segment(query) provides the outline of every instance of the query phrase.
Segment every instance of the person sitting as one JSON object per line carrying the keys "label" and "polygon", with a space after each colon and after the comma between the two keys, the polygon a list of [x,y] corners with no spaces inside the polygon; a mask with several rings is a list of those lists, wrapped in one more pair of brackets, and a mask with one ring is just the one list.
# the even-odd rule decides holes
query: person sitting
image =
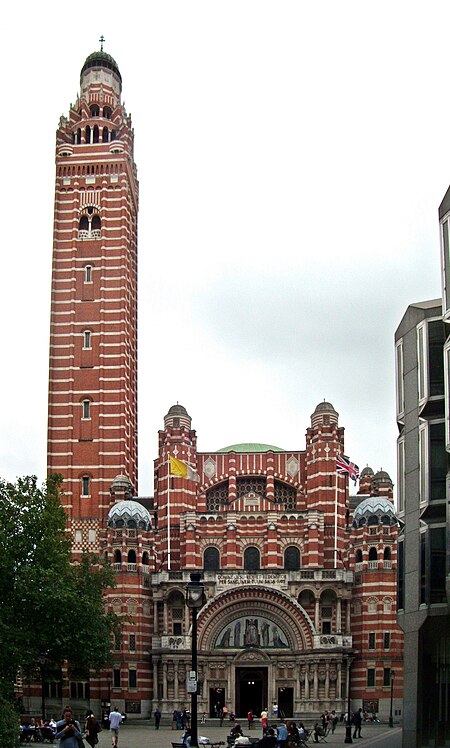
{"label": "person sitting", "polygon": [[259,740],[257,744],[257,748],[275,748],[277,741],[277,737],[274,728],[268,727],[263,737]]}
{"label": "person sitting", "polygon": [[288,734],[287,728],[285,723],[281,722],[278,726],[277,731],[277,748],[286,748],[287,744]]}
{"label": "person sitting", "polygon": [[234,746],[250,745],[252,743],[251,742],[248,736],[240,735],[238,735],[235,740],[234,742]]}
{"label": "person sitting", "polygon": [[230,732],[230,736],[234,737],[235,738],[243,735],[243,732],[241,727],[239,723],[237,723],[231,728]]}

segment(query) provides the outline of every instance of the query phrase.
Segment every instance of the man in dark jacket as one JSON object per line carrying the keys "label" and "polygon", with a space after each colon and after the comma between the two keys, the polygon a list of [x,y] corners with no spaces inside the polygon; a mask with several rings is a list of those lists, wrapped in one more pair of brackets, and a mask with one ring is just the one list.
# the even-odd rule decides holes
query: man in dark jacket
{"label": "man in dark jacket", "polygon": [[358,708],[360,709],[354,713],[352,719],[352,723],[354,726],[354,731],[353,738],[362,738],[361,734],[362,716],[362,708]]}

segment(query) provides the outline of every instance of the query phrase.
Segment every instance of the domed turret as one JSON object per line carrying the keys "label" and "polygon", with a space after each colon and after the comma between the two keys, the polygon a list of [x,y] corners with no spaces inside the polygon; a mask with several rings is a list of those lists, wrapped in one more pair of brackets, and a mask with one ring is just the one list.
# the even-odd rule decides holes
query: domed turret
{"label": "domed turret", "polygon": [[359,488],[358,493],[361,494],[372,495],[372,481],[374,474],[374,472],[371,467],[367,466],[363,468],[360,474]]}
{"label": "domed turret", "polygon": [[110,490],[111,495],[118,498],[131,498],[133,495],[133,487],[129,478],[125,475],[117,475],[114,479],[111,485]]}
{"label": "domed turret", "polygon": [[398,523],[397,517],[392,502],[388,499],[384,497],[374,496],[366,498],[358,504],[354,512],[353,519],[353,527],[355,528],[367,525],[376,525],[381,524],[390,525],[394,525]]}
{"label": "domed turret", "polygon": [[384,470],[380,470],[373,476],[372,481],[372,494],[379,496],[383,496],[387,498],[392,498],[393,494],[393,483],[388,473]]}
{"label": "domed turret", "polygon": [[179,428],[183,426],[191,430],[191,418],[184,407],[177,402],[177,403],[170,408],[168,412],[164,418],[164,425],[165,429],[172,428]]}
{"label": "domed turret", "polygon": [[117,64],[112,56],[102,50],[91,53],[86,59],[80,73],[80,83],[84,72],[91,68],[105,68],[111,70],[116,74],[120,81],[122,81],[121,75]]}
{"label": "domed turret", "polygon": [[311,426],[314,428],[321,425],[327,425],[334,424],[338,425],[338,418],[339,414],[334,408],[332,404],[324,400],[324,401],[318,404],[314,412],[311,417]]}
{"label": "domed turret", "polygon": [[150,515],[146,508],[138,502],[131,500],[123,500],[116,503],[111,508],[108,514],[107,525],[112,529],[124,528],[150,530],[151,528],[151,520]]}

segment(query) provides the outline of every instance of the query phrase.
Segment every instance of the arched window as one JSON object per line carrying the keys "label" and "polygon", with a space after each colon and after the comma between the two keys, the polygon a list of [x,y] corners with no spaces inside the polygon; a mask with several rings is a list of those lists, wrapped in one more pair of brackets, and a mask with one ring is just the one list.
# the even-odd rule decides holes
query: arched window
{"label": "arched window", "polygon": [[88,218],[86,215],[82,215],[80,219],[79,224],[79,232],[89,232],[89,223]]}
{"label": "arched window", "polygon": [[99,143],[99,129],[97,125],[95,125],[93,129],[93,143]]}
{"label": "arched window", "polygon": [[105,142],[109,142],[109,132],[108,127],[105,126],[103,129],[102,134],[102,141]]}
{"label": "arched window", "polygon": [[81,481],[81,495],[84,496],[89,496],[90,494],[90,480],[89,476],[82,476]]}
{"label": "arched window", "polygon": [[91,407],[91,401],[87,399],[82,401],[82,418],[85,419],[90,419],[91,415],[90,409]]}
{"label": "arched window", "polygon": [[98,117],[100,114],[100,110],[98,105],[94,104],[93,104],[91,105],[90,106],[90,111],[91,117]]}
{"label": "arched window", "polygon": [[81,128],[79,128],[77,129],[76,140],[76,144],[81,144],[82,138],[82,133]]}
{"label": "arched window", "polygon": [[143,555],[142,556],[142,564],[146,566],[150,565],[149,564],[149,555],[147,551],[144,551]]}
{"label": "arched window", "polygon": [[377,554],[377,550],[375,547],[371,547],[369,550],[369,555],[368,557],[369,561],[376,561],[378,557]]}
{"label": "arched window", "polygon": [[135,564],[136,562],[136,554],[135,550],[131,549],[132,550],[129,550],[127,558],[128,563],[132,563]]}
{"label": "arched window", "polygon": [[203,567],[205,571],[218,571],[220,568],[220,555],[218,549],[214,547],[207,547],[204,552],[204,562]]}
{"label": "arched window", "polygon": [[101,228],[101,220],[99,216],[97,215],[93,215],[92,220],[92,229],[93,231],[100,230]]}
{"label": "arched window", "polygon": [[91,283],[92,281],[92,266],[88,265],[86,265],[84,269],[85,272],[84,277],[84,282],[87,283]]}
{"label": "arched window", "polygon": [[284,569],[290,571],[295,571],[300,569],[300,552],[298,548],[294,546],[290,546],[285,549],[284,556]]}
{"label": "arched window", "polygon": [[86,349],[90,349],[91,347],[91,332],[87,330],[83,332],[83,348]]}
{"label": "arched window", "polygon": [[91,140],[91,129],[89,125],[87,125],[85,129],[85,143],[90,144]]}
{"label": "arched window", "polygon": [[258,548],[252,546],[245,549],[244,556],[244,570],[251,571],[260,569],[260,552]]}
{"label": "arched window", "polygon": [[114,554],[114,563],[121,563],[122,561],[121,551],[120,550],[116,550]]}
{"label": "arched window", "polygon": [[384,560],[391,560],[391,549],[388,545],[384,550]]}
{"label": "arched window", "polygon": [[356,551],[356,555],[355,557],[356,563],[362,563],[363,559],[363,557],[361,549],[357,549]]}
{"label": "arched window", "polygon": [[103,117],[109,119],[111,119],[112,113],[112,109],[108,106],[104,106],[103,109]]}
{"label": "arched window", "polygon": [[111,133],[111,141],[113,141],[117,139],[117,134],[116,130],[112,130]]}

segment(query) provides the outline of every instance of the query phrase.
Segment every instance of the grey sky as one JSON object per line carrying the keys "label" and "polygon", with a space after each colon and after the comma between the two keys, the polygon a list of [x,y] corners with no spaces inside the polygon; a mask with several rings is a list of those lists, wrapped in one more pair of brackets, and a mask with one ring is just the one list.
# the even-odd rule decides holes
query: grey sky
{"label": "grey sky", "polygon": [[361,466],[384,467],[396,481],[393,334],[408,302],[440,296],[438,206],[449,184],[447,75],[450,8],[447,3],[254,1],[194,2],[177,1],[79,6],[48,2],[8,5],[0,48],[3,76],[3,166],[2,225],[4,282],[1,303],[4,336],[2,428],[0,438],[0,474],[10,479],[21,473],[45,474],[48,341],[54,172],[54,135],[59,117],[76,97],[81,66],[102,33],[122,72],[124,101],[133,118],[140,189],[139,256],[140,493],[152,493],[152,461],[156,454],[157,432],[170,405],[179,400],[191,413],[200,451],[242,441],[261,441],[287,448],[304,448],[304,433],[315,405],[325,397],[334,404],[346,429],[346,452]]}

